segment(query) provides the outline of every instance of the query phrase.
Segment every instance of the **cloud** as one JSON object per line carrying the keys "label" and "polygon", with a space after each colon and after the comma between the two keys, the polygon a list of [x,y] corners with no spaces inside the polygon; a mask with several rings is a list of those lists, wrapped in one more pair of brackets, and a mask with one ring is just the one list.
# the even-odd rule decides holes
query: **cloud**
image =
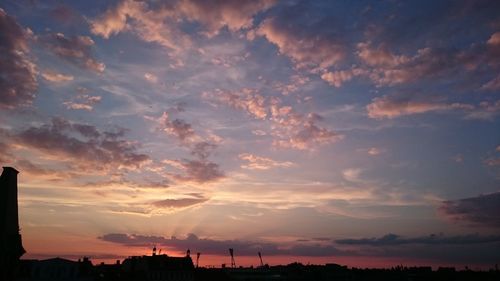
{"label": "cloud", "polygon": [[295,74],[290,77],[290,79],[289,83],[285,84],[286,83],[276,83],[273,87],[277,90],[281,92],[285,96],[298,91],[300,88],[310,81],[308,77],[300,75]]}
{"label": "cloud", "polygon": [[84,68],[99,72],[103,72],[105,68],[104,63],[97,61],[92,55],[91,48],[95,43],[89,36],[77,36],[67,37],[61,33],[53,33],[41,37],[40,40],[48,50],[65,60]]}
{"label": "cloud", "polygon": [[253,26],[253,16],[260,12],[267,10],[277,2],[276,0],[244,0],[235,2],[230,0],[210,0],[206,1],[200,0],[181,0],[176,7],[176,10],[180,12],[189,20],[201,23],[206,31],[205,34],[211,36],[218,34],[219,30],[226,27],[233,32],[243,29],[247,29]]}
{"label": "cloud", "polygon": [[78,94],[73,100],[64,102],[63,104],[65,105],[67,109],[92,111],[95,105],[99,103],[101,103],[100,102],[102,98],[101,96],[94,96],[88,95],[89,91],[85,88],[78,88]]}
{"label": "cloud", "polygon": [[215,163],[209,161],[205,159],[194,159],[192,160],[185,159],[176,161],[184,171],[184,174],[177,174],[172,177],[179,182],[193,182],[202,184],[216,181],[221,179],[225,177],[224,173],[220,169],[219,165]]}
{"label": "cloud", "polygon": [[111,233],[103,235],[98,238],[104,241],[115,243],[127,246],[134,246],[141,247],[155,245],[158,247],[166,247],[181,252],[191,249],[191,251],[200,252],[207,255],[226,255],[229,248],[233,248],[236,254],[240,256],[254,256],[257,252],[261,252],[265,255],[273,256],[276,255],[299,256],[323,256],[346,255],[351,254],[353,251],[342,251],[329,244],[309,244],[297,243],[293,245],[282,245],[275,243],[263,241],[227,240],[218,240],[206,238],[200,238],[194,234],[189,234],[184,238],[179,238],[175,237],[167,238],[160,236],[151,236],[132,234]]}
{"label": "cloud", "polygon": [[[271,43],[277,46],[280,53],[291,58],[298,69],[307,69],[315,72],[319,70],[324,70],[337,64],[345,58],[346,54],[346,49],[344,45],[335,35],[319,34],[317,26],[305,26],[296,21],[292,21],[275,17],[264,20],[256,30],[255,34],[264,37]],[[316,25],[327,24],[326,22],[318,21]]]}
{"label": "cloud", "polygon": [[369,118],[381,119],[386,118],[394,118],[407,115],[420,114],[420,113],[445,111],[454,110],[470,110],[474,109],[474,106],[460,103],[450,103],[452,104],[445,103],[422,101],[414,101],[407,97],[395,97],[386,95],[381,97],[374,98],[371,103],[366,106]]}
{"label": "cloud", "polygon": [[391,53],[385,45],[381,45],[376,48],[372,47],[370,42],[362,42],[357,45],[357,51],[356,53],[361,60],[367,64],[371,66],[379,66],[396,67],[404,63],[406,63],[411,59],[406,56],[402,55],[396,55]]}
{"label": "cloud", "polygon": [[71,75],[67,75],[55,72],[51,70],[46,70],[42,72],[41,75],[44,79],[48,81],[57,83],[62,82],[72,81],[75,78]]}
{"label": "cloud", "polygon": [[0,109],[13,109],[22,106],[27,106],[31,104],[35,97],[38,86],[36,78],[37,73],[35,64],[31,62],[29,55],[28,40],[31,35],[31,31],[23,29],[16,21],[15,19],[8,15],[4,10],[0,8],[0,51],[2,58],[0,61]]}
{"label": "cloud", "polygon": [[148,81],[152,83],[157,83],[158,79],[159,78],[155,75],[151,73],[145,73],[144,76],[144,78]]}
{"label": "cloud", "polygon": [[353,168],[351,169],[347,169],[342,171],[342,174],[345,180],[352,182],[356,182],[360,181],[360,179],[359,177],[362,171],[361,169]]}
{"label": "cloud", "polygon": [[475,110],[470,111],[469,110],[465,116],[466,119],[474,119],[491,120],[495,117],[500,114],[500,100],[498,100],[493,102],[485,101],[479,103],[479,106],[476,107]]}
{"label": "cloud", "polygon": [[256,89],[244,88],[240,91],[225,91],[218,89],[213,93],[204,93],[204,98],[213,98],[217,100],[222,103],[234,108],[242,110],[246,112],[251,116],[257,119],[265,119],[268,115],[267,109],[265,105],[265,99]]}
{"label": "cloud", "polygon": [[272,134],[274,138],[273,145],[284,148],[291,148],[303,150],[310,149],[317,145],[332,143],[343,138],[343,136],[333,131],[318,125],[323,119],[319,114],[311,113],[305,115],[298,113],[290,106],[283,106],[281,99],[274,97],[267,98],[260,94],[258,90],[245,88],[240,91],[227,91],[218,89],[213,92],[203,92],[203,98],[210,100],[214,100],[218,102],[243,111],[254,118],[262,120],[270,121],[272,126]]}
{"label": "cloud", "polygon": [[179,28],[179,24],[186,21],[197,22],[201,24],[204,35],[214,36],[225,26],[232,32],[251,27],[254,15],[271,7],[276,0],[262,0],[254,1],[248,0],[235,2],[231,1],[217,1],[213,0],[207,1],[183,0],[167,3],[161,3],[154,6],[144,2],[126,0],[107,10],[104,14],[90,21],[92,33],[108,38],[112,35],[124,31],[131,31],[147,42],[154,42],[174,51],[180,51],[192,45],[190,37]]}
{"label": "cloud", "polygon": [[285,114],[279,113],[280,117],[274,117],[274,121],[282,127],[280,129],[284,132],[275,132],[273,133],[281,138],[274,141],[274,145],[285,148],[293,148],[301,150],[310,149],[317,145],[333,143],[344,138],[344,136],[331,130],[318,126],[317,122],[323,120],[322,116],[315,113],[311,113],[306,116],[303,116],[292,111]]}
{"label": "cloud", "polygon": [[375,156],[380,154],[384,152],[380,149],[375,147],[371,147],[373,148],[368,149],[367,153],[372,156]]}
{"label": "cloud", "polygon": [[138,152],[138,148],[136,144],[122,139],[125,131],[121,129],[114,131],[100,131],[95,127],[90,125],[73,122],[60,118],[53,118],[50,124],[39,126],[34,126],[15,132],[11,132],[8,137],[11,143],[16,145],[16,146],[36,151],[57,162],[64,163],[70,170],[74,169],[74,172],[97,171],[107,172],[111,170],[128,169],[134,169],[139,168],[150,160],[149,156]]}
{"label": "cloud", "polygon": [[489,158],[484,161],[485,164],[489,166],[500,166],[500,158]]}
{"label": "cloud", "polygon": [[343,70],[330,72],[326,72],[320,76],[322,79],[329,83],[329,84],[338,88],[342,86],[342,84],[348,81],[349,81],[356,76],[358,76],[364,74],[365,72],[363,69],[359,68],[352,68],[354,69],[347,70]]}
{"label": "cloud", "polygon": [[252,133],[257,136],[264,136],[268,134],[264,131],[262,130],[252,130]]}
{"label": "cloud", "polygon": [[161,122],[163,123],[164,127],[164,131],[170,135],[174,136],[184,143],[188,143],[198,139],[197,135],[195,134],[194,130],[191,125],[185,121],[181,119],[177,119],[171,120],[168,113],[164,112],[161,118]]}
{"label": "cloud", "polygon": [[496,47],[500,46],[500,32],[495,32],[495,33],[491,35],[492,36],[488,39],[487,43],[489,46]]}
{"label": "cloud", "polygon": [[464,245],[475,244],[496,243],[500,242],[500,235],[489,235],[485,236],[477,234],[446,236],[442,234],[432,234],[428,236],[414,237],[407,237],[407,238],[394,234],[388,234],[378,238],[345,239],[334,240],[337,244],[352,245],[365,245],[381,247],[382,246],[395,246],[409,244],[439,245]]}
{"label": "cloud", "polygon": [[495,90],[500,90],[500,74],[494,78],[486,83],[480,88],[484,90],[497,91]]}
{"label": "cloud", "polygon": [[210,155],[217,147],[217,145],[206,141],[202,141],[194,144],[191,149],[191,154],[199,159],[207,159]]}
{"label": "cloud", "polygon": [[459,222],[465,222],[490,227],[500,227],[500,192],[496,192],[490,194],[477,196],[477,197],[466,198],[457,200],[443,201],[439,209],[445,216]]}
{"label": "cloud", "polygon": [[249,153],[241,153],[243,154],[239,154],[239,158],[248,162],[247,164],[241,165],[241,168],[253,170],[267,170],[276,167],[281,167],[286,168],[294,166],[294,164],[293,163],[288,161],[284,162],[275,161],[275,160],[269,158],[257,156]]}
{"label": "cloud", "polygon": [[209,200],[206,198],[180,198],[178,199],[166,199],[158,201],[153,202],[152,205],[156,207],[170,209],[176,209],[189,207],[201,204]]}
{"label": "cloud", "polygon": [[[413,55],[396,54],[389,50],[389,45],[383,43],[373,47],[373,42],[366,42],[358,43],[356,53],[359,59],[364,65],[360,66],[363,70],[360,74],[369,78],[377,87],[388,86],[411,83],[424,80],[424,79],[435,80],[460,73],[469,73],[478,69],[482,66],[489,67],[493,72],[500,64],[500,53],[497,48],[499,37],[498,32],[491,36],[487,42],[473,44],[468,48],[460,50],[449,48],[426,47],[418,49]],[[497,86],[494,79],[488,83],[482,86],[483,89],[493,89]]]}
{"label": "cloud", "polygon": [[[208,160],[211,153],[216,149],[217,145],[210,140],[205,140],[200,136],[196,134],[190,123],[178,118],[171,120],[171,114],[165,111],[159,119],[149,118],[158,123],[161,129],[179,140],[181,145],[190,149],[190,154],[196,159],[167,159],[162,162],[168,165],[182,171],[182,174],[174,173],[170,173],[170,177],[177,182],[193,182],[202,184],[219,180],[225,177],[224,172],[220,170],[219,165]],[[179,112],[179,109],[173,109],[172,112]],[[180,111],[185,111],[182,107]]]}

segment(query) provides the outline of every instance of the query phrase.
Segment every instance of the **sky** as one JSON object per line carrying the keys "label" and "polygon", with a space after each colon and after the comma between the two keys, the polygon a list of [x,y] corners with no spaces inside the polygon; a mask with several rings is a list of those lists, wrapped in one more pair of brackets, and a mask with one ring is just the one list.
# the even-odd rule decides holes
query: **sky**
{"label": "sky", "polygon": [[95,262],[109,262],[129,256],[150,254],[153,246],[172,256],[201,252],[200,266],[230,264],[228,248],[234,248],[237,265],[259,265],[257,252],[262,252],[264,263],[336,263],[360,267],[406,265],[446,265],[489,268],[500,262],[500,27],[500,1],[306,1],[290,0],[56,1],[1,0],[0,9],[0,164],[19,169],[19,213],[26,258],[64,257],[74,259],[87,255]]}

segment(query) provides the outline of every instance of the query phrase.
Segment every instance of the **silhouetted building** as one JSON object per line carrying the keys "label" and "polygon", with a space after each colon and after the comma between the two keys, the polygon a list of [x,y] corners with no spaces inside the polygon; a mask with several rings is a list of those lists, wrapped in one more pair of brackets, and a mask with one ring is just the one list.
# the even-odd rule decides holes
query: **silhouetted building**
{"label": "silhouetted building", "polygon": [[20,257],[25,253],[22,243],[19,229],[18,214],[17,189],[17,177],[18,171],[11,167],[4,167],[0,179],[0,280],[12,280],[15,273],[18,267]]}
{"label": "silhouetted building", "polygon": [[181,281],[194,281],[194,266],[190,256],[182,257],[170,257],[166,255],[154,255],[152,256],[135,256],[125,259],[122,264],[123,280],[136,280],[144,281],[157,280],[168,281],[172,280]]}
{"label": "silhouetted building", "polygon": [[89,281],[94,280],[94,272],[92,264],[88,258],[84,258],[83,260],[75,261],[70,260],[57,257],[58,258],[54,258],[43,260],[22,260],[21,271],[18,277],[20,281],[26,280],[35,281]]}

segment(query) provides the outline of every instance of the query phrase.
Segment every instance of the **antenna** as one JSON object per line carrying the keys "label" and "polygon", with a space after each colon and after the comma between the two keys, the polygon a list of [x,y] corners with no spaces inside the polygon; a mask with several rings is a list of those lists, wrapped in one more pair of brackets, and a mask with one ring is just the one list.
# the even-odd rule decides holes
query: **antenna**
{"label": "antenna", "polygon": [[258,252],[258,254],[260,261],[261,267],[265,267],[264,266],[262,258],[261,252]]}
{"label": "antenna", "polygon": [[190,249],[188,249],[186,253],[186,256],[189,257],[190,257],[190,252],[191,254]]}
{"label": "antenna", "polygon": [[236,265],[234,257],[234,252],[233,248],[230,248],[229,251],[231,258],[231,267],[234,268],[236,267]]}
{"label": "antenna", "polygon": [[199,266],[199,259],[201,254],[199,251],[197,254],[196,264],[196,268],[200,267]]}
{"label": "antenna", "polygon": [[156,249],[157,251],[156,246],[157,245],[154,245],[152,255],[155,256],[156,254]]}

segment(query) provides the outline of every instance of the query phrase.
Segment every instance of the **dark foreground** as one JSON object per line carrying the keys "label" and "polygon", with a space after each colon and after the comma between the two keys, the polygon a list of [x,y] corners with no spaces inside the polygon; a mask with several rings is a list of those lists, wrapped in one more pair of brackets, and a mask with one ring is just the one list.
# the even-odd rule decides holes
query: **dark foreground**
{"label": "dark foreground", "polygon": [[396,280],[479,280],[483,281],[494,280],[500,280],[500,272],[498,268],[486,271],[462,270],[458,271],[453,268],[441,268],[434,270],[430,267],[397,267],[389,269],[366,269],[350,268],[336,264],[316,265],[305,265],[298,263],[293,263],[288,265],[266,266],[255,268],[195,268],[190,257],[170,257],[166,255],[131,257],[126,259],[121,263],[92,265],[89,259],[74,261],[58,258],[43,260],[21,260],[16,280],[89,280],[130,281],[134,280],[141,281],[159,280],[196,281],[213,281],[236,280],[254,281],[261,280],[294,280],[298,281],[347,280],[351,281],[362,280],[381,280],[385,281]]}

